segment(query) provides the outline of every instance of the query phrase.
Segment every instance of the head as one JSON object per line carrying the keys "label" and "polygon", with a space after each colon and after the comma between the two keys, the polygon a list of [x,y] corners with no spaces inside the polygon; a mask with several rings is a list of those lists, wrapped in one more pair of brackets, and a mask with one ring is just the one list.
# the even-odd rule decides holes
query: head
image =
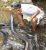
{"label": "head", "polygon": [[11,6],[15,11],[16,14],[19,13],[17,14],[21,13],[21,9],[19,8],[21,8],[21,4],[19,3],[15,3],[14,1],[11,5]]}
{"label": "head", "polygon": [[11,5],[12,8],[16,9],[20,9],[21,8],[21,4],[20,3],[16,3],[14,1]]}

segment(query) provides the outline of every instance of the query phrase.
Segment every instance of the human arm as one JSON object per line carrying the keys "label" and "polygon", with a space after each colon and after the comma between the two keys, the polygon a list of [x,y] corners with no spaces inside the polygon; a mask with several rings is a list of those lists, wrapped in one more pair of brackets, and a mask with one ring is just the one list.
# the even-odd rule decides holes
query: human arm
{"label": "human arm", "polygon": [[40,12],[38,9],[34,14],[34,15],[31,16],[31,19],[35,18]]}

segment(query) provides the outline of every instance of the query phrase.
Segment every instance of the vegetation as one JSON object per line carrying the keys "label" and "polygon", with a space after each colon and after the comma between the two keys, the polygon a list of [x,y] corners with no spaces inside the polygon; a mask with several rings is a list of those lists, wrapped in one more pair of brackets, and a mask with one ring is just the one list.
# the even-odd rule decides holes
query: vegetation
{"label": "vegetation", "polygon": [[[10,19],[10,13],[6,8],[6,6],[12,5],[10,4],[14,1],[15,2],[19,2],[16,0],[8,0],[6,3],[1,1],[0,2],[0,23],[3,23],[1,22],[8,24]],[[15,17],[14,22],[16,21],[17,24],[17,19],[15,13],[14,15],[15,11],[13,11],[14,17],[14,19]]]}

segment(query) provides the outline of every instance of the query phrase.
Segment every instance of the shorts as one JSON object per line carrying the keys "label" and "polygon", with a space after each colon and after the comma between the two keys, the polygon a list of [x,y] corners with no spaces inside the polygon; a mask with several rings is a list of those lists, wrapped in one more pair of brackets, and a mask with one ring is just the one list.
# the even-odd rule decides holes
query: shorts
{"label": "shorts", "polygon": [[[38,19],[37,24],[39,24],[41,19],[45,18],[44,17],[44,11],[42,11],[35,17]],[[32,15],[24,14],[23,15],[23,19],[25,19],[29,21],[31,21],[30,18]]]}

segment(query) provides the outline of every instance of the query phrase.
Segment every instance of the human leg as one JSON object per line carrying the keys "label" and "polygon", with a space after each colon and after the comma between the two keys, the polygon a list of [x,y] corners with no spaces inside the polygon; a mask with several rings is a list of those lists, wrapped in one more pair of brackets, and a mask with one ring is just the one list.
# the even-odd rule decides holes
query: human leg
{"label": "human leg", "polygon": [[37,23],[37,18],[36,17],[31,20],[32,28],[33,31],[36,31]]}

